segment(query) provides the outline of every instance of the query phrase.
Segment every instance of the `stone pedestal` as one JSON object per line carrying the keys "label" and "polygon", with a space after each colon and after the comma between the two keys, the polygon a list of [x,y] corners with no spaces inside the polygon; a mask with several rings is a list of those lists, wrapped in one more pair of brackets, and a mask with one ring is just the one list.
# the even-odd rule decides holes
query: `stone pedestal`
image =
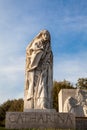
{"label": "stone pedestal", "polygon": [[76,129],[79,130],[87,130],[87,117],[76,117]]}
{"label": "stone pedestal", "polygon": [[6,128],[11,129],[15,129],[30,128],[57,128],[70,129],[74,129],[75,127],[75,118],[73,114],[63,113],[52,112],[40,111],[34,111],[30,112],[7,112],[6,115]]}
{"label": "stone pedestal", "polygon": [[41,113],[46,112],[56,112],[56,110],[54,109],[24,109],[24,112],[43,112]]}

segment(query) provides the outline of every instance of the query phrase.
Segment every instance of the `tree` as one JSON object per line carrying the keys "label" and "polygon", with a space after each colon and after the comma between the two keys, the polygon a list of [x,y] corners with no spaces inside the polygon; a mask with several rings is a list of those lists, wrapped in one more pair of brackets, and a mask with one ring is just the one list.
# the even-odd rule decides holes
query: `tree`
{"label": "tree", "polygon": [[87,89],[87,78],[79,78],[77,81],[76,87],[78,87],[82,89]]}
{"label": "tree", "polygon": [[15,100],[9,100],[5,102],[1,105],[0,106],[0,126],[4,126],[5,124],[5,116],[7,111],[23,111],[23,99],[17,99],[19,100],[13,99]]}
{"label": "tree", "polygon": [[3,126],[5,122],[5,116],[6,112],[6,110],[7,112],[10,107],[12,103],[13,102],[9,100],[7,101],[0,106],[0,125]]}
{"label": "tree", "polygon": [[70,89],[74,88],[72,84],[68,81],[64,80],[65,81],[59,81],[61,82],[54,81],[53,86],[53,108],[55,108],[58,112],[58,94],[60,90],[64,88],[65,89]]}
{"label": "tree", "polygon": [[17,99],[19,100],[15,99],[14,100],[9,109],[7,110],[10,111],[18,111],[22,112],[23,110],[23,99]]}

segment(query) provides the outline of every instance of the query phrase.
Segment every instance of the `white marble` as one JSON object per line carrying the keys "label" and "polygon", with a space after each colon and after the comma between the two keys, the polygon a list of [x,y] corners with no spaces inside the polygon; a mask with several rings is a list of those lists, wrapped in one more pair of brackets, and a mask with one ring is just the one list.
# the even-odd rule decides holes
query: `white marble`
{"label": "white marble", "polygon": [[[87,117],[87,90],[77,89],[63,89],[59,94],[59,101],[60,99],[59,104],[59,112],[66,112],[75,114],[76,117]],[[61,103],[62,101],[62,105]]]}
{"label": "white marble", "polygon": [[52,95],[53,77],[53,56],[51,48],[51,41],[50,34],[47,30],[43,30],[37,35],[27,47],[26,50],[26,61],[25,78],[25,84],[24,101],[24,109],[33,109],[31,108],[38,109],[51,109],[52,107]]}

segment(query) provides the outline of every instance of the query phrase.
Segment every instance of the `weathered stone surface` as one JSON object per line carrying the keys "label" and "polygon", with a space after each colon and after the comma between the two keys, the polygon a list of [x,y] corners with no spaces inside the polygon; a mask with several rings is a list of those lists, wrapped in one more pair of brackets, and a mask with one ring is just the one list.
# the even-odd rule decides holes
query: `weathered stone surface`
{"label": "weathered stone surface", "polygon": [[30,128],[61,128],[70,129],[68,128],[74,129],[75,127],[75,118],[73,114],[62,113],[52,112],[7,112],[6,115],[6,128],[11,129],[15,129]]}
{"label": "weathered stone surface", "polygon": [[25,109],[24,112],[56,112],[56,110],[54,109]]}
{"label": "weathered stone surface", "polygon": [[24,99],[24,112],[26,108],[27,109],[44,109],[49,108],[47,109],[52,109],[52,96],[53,78],[53,56],[51,48],[51,42],[50,33],[46,30],[42,30],[32,41],[27,47],[26,50],[26,61],[25,78],[25,82]]}
{"label": "weathered stone surface", "polygon": [[76,117],[87,117],[87,90],[77,89],[62,89],[59,93],[58,97],[59,96],[58,100],[59,98],[59,112],[66,112],[75,114]]}
{"label": "weathered stone surface", "polygon": [[76,129],[79,130],[87,130],[87,117],[76,117]]}

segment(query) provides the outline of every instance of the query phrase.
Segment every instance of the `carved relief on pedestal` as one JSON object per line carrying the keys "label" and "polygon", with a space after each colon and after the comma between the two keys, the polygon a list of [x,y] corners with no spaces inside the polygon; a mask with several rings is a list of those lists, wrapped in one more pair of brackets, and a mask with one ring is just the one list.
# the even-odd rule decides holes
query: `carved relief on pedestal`
{"label": "carved relief on pedestal", "polygon": [[82,116],[80,117],[85,116],[87,116],[87,92],[84,91],[78,88],[76,90],[75,98],[71,96],[70,98],[70,96],[65,100],[64,107],[64,112],[74,113],[76,116]]}

